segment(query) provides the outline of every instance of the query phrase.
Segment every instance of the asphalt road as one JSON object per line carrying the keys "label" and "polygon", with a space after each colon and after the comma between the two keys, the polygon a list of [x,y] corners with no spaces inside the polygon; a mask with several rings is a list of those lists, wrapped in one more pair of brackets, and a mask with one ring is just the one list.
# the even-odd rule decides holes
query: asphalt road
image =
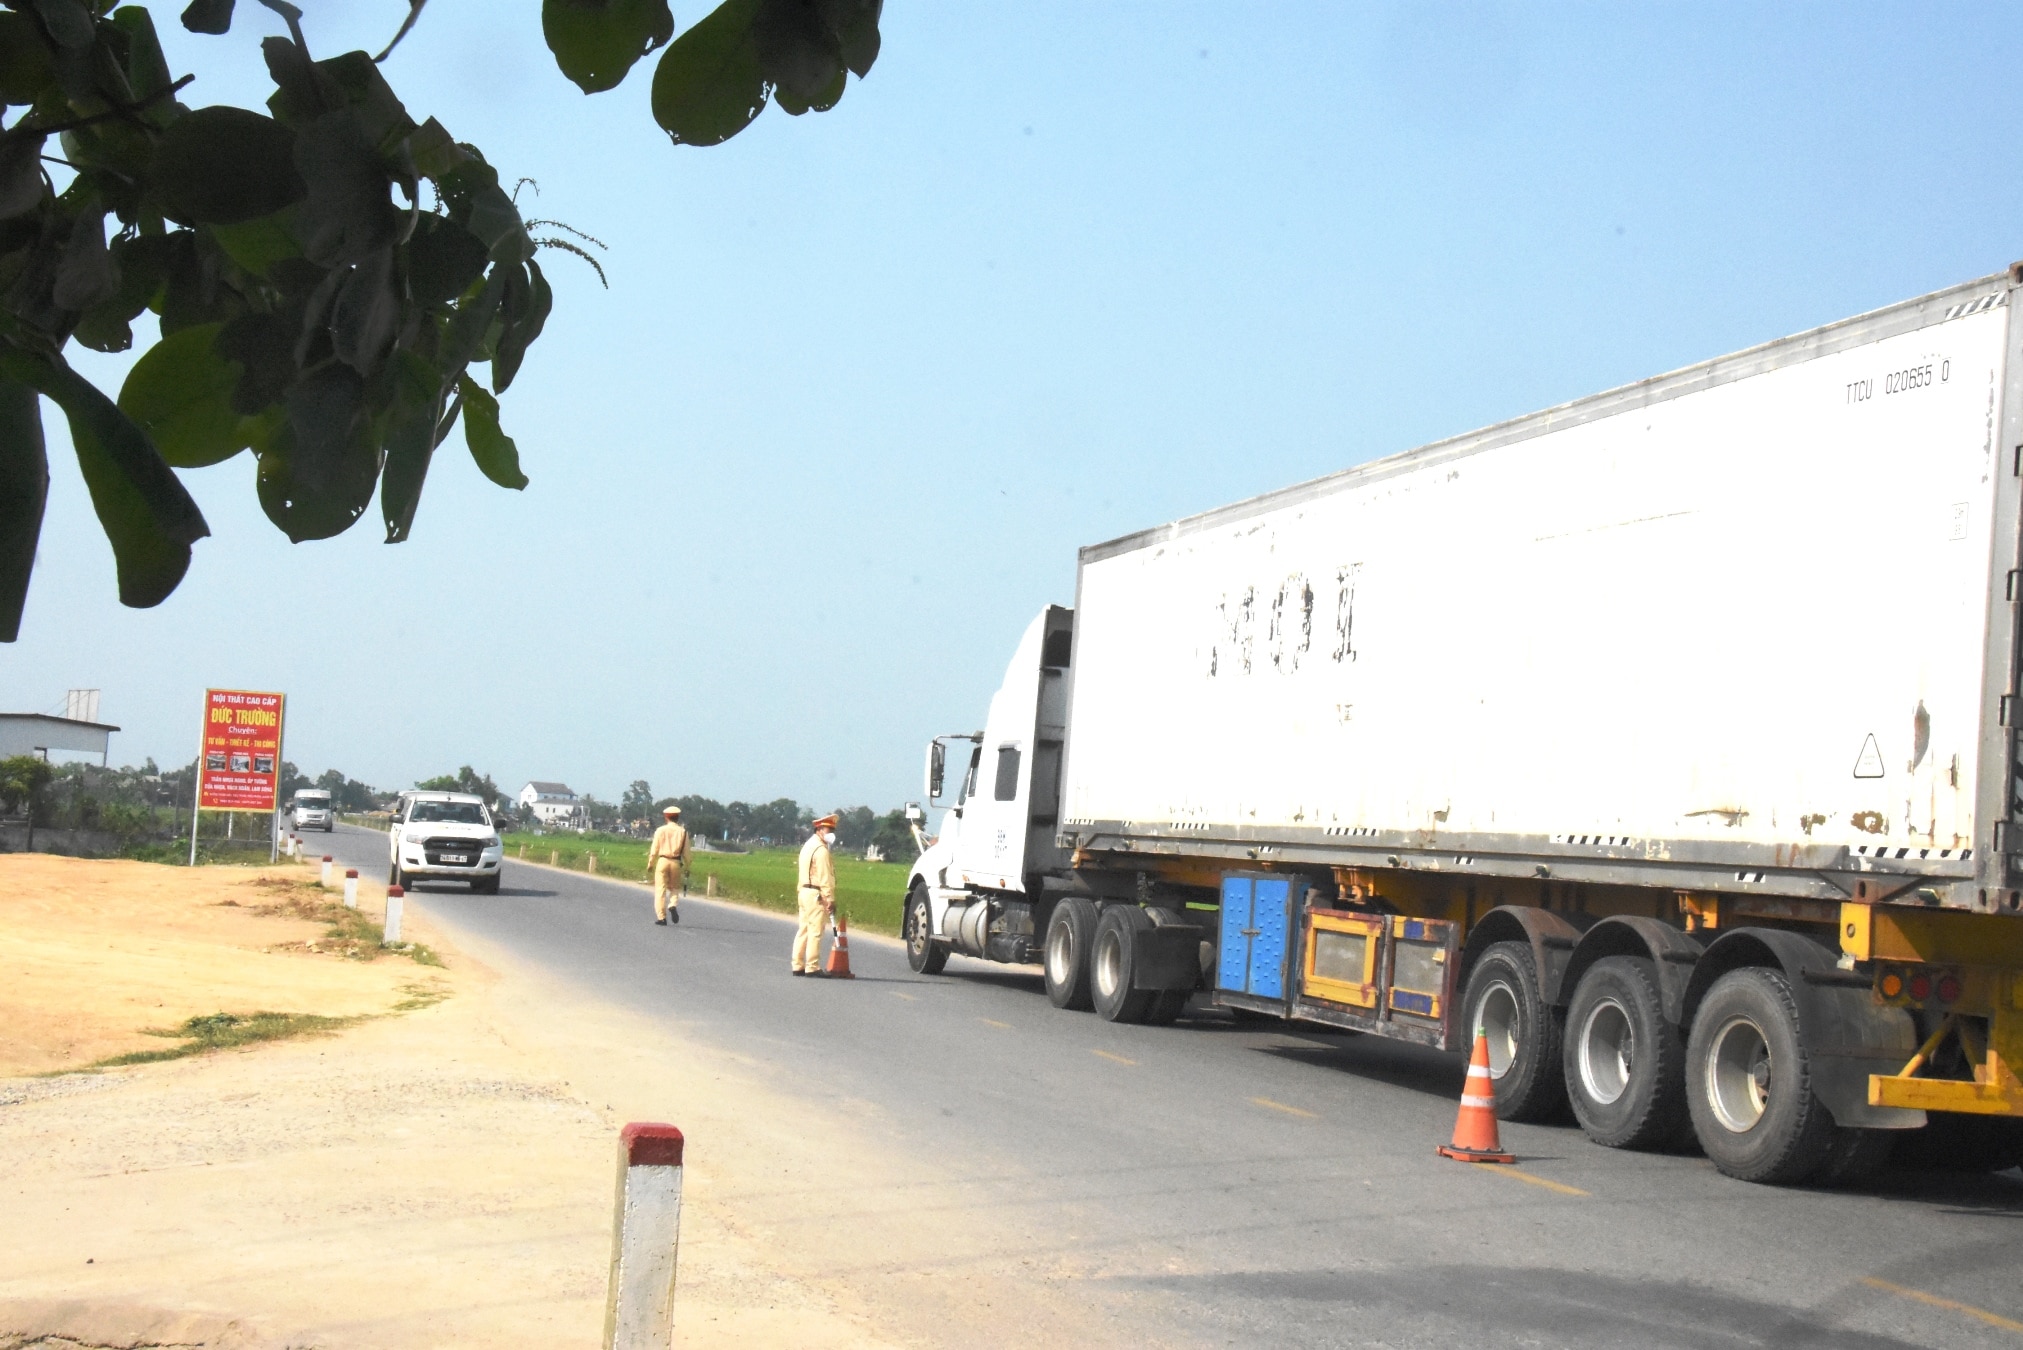
{"label": "asphalt road", "polygon": [[[679,928],[655,928],[641,889],[509,861],[499,896],[428,885],[409,902],[452,930],[471,933],[615,1003],[786,1071],[779,1077],[815,1104],[870,1100],[927,1166],[1002,1187],[1011,1176],[1026,1219],[1044,1243],[1092,1264],[1131,1328],[1150,1340],[1278,1346],[2023,1346],[2023,1173],[1979,1177],[1893,1171],[1859,1191],[1778,1190],[1724,1179],[1700,1156],[1627,1153],[1594,1147],[1574,1127],[1504,1126],[1517,1168],[1463,1166],[1433,1154],[1451,1131],[1463,1071],[1459,1059],[1377,1039],[1238,1024],[1204,1009],[1167,1028],[1119,1026],[1049,1006],[1037,971],[953,959],[941,977],[915,976],[893,944],[853,942],[854,983],[793,980],[786,974],[791,927],[776,916],[690,899]],[[384,868],[385,836],[348,828],[312,840],[352,866]]]}

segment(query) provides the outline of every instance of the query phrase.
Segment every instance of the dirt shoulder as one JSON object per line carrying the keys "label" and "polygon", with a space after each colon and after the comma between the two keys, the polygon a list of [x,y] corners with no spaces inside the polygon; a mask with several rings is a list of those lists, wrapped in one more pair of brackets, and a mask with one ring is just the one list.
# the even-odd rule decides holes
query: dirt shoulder
{"label": "dirt shoulder", "polygon": [[[1009,1232],[986,1212],[1011,1198],[964,1195],[883,1147],[873,1120],[787,1101],[768,1090],[765,1067],[737,1061],[483,953],[458,951],[410,913],[410,934],[441,952],[440,1003],[355,1022],[338,1033],[99,1072],[0,1081],[0,1350],[39,1345],[271,1347],[595,1346],[602,1330],[617,1128],[627,1119],[675,1120],[690,1137],[677,1302],[678,1344],[834,1346],[1111,1340],[1078,1307],[1076,1273],[1034,1262],[1031,1234]],[[26,938],[38,983],[0,1008],[1,1018],[31,995],[42,1030],[21,1037],[9,1065],[92,1058],[186,1009],[387,1010],[418,967],[308,951],[319,926],[221,904],[251,882],[242,869],[157,869],[137,880],[69,872],[110,865],[50,859],[35,902],[9,898],[0,925],[42,903],[55,929],[81,904],[104,917],[93,941]],[[120,935],[119,915],[138,898],[159,930],[151,965]],[[69,1003],[98,1010],[64,1033],[61,999],[93,986],[88,971],[109,977],[105,990]],[[26,872],[6,871],[0,892],[18,898]]]}

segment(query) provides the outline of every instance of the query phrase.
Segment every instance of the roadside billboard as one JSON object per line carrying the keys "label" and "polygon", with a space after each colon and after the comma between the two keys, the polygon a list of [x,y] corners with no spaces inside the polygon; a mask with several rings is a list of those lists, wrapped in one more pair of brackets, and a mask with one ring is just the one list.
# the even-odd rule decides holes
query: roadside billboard
{"label": "roadside billboard", "polygon": [[206,691],[198,780],[198,808],[213,810],[273,812],[278,807],[285,694],[213,689]]}

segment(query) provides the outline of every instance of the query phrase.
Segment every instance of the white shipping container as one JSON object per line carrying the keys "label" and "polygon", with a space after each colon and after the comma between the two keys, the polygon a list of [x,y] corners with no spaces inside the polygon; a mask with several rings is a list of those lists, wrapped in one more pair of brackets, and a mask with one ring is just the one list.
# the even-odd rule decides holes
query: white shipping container
{"label": "white shipping container", "polygon": [[1974,904],[1973,887],[2005,884],[1992,848],[2010,771],[2001,697],[2014,690],[2010,571],[2017,566],[2015,390],[2009,278],[1999,276],[1082,551],[1078,587],[1060,842],[1072,846],[1357,860],[1498,874],[1651,881],[1654,868],[1689,883],[1833,898],[1851,873],[1898,872],[1933,884],[1947,902]]}

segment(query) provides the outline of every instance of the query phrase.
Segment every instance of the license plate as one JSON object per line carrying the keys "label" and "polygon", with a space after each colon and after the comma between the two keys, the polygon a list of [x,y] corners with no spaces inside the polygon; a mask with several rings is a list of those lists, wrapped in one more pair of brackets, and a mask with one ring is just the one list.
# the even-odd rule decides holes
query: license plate
{"label": "license plate", "polygon": [[454,864],[464,864],[470,861],[469,855],[458,854],[445,854],[441,856],[445,863]]}

